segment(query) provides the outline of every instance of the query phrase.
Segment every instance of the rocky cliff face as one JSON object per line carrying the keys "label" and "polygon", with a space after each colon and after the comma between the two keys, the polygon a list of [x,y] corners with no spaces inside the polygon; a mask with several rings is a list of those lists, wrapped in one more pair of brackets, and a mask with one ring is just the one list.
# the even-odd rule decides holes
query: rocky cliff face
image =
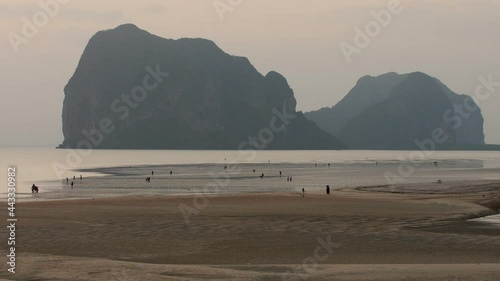
{"label": "rocky cliff face", "polygon": [[332,107],[326,107],[319,110],[306,113],[306,117],[318,124],[319,127],[328,132],[335,135],[354,117],[371,106],[380,102],[388,98],[390,93],[394,87],[401,83],[407,77],[393,73],[388,73],[378,77],[365,76],[360,79],[352,90],[338,103]]}
{"label": "rocky cliff face", "polygon": [[324,108],[317,111],[306,113],[307,118],[315,122],[324,130],[336,136],[347,145],[353,148],[364,149],[418,149],[415,144],[415,140],[431,138],[433,129],[440,128],[446,131],[448,138],[442,147],[453,145],[484,145],[483,118],[480,109],[467,112],[466,117],[461,116],[456,107],[462,107],[466,104],[476,106],[469,96],[456,94],[438,80],[425,74],[419,72],[403,75],[390,73],[375,77],[366,76],[360,79],[356,85],[341,102],[331,108]]}
{"label": "rocky cliff face", "polygon": [[91,146],[97,148],[237,149],[245,141],[245,150],[254,147],[269,149],[335,149],[344,147],[335,138],[319,129],[313,122],[306,120],[302,113],[296,111],[296,99],[285,78],[274,71],[262,76],[246,58],[228,55],[211,41],[202,39],[185,39],[173,40],[161,38],[129,24],[110,30],[99,32],[91,38],[80,60],[78,67],[66,87],[62,118],[63,124],[64,141],[61,147]]}

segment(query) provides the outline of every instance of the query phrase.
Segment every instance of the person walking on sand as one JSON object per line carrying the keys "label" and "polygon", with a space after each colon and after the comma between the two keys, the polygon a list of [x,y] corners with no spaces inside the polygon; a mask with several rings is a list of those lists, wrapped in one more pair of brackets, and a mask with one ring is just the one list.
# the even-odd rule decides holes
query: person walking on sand
{"label": "person walking on sand", "polygon": [[66,184],[69,184],[69,180],[67,176],[66,179]]}
{"label": "person walking on sand", "polygon": [[326,185],[326,194],[329,195],[330,195],[330,186],[328,185]]}
{"label": "person walking on sand", "polygon": [[81,182],[83,178],[81,174],[80,176],[80,180]]}
{"label": "person walking on sand", "polygon": [[74,186],[74,182],[72,180],[71,184],[71,188],[72,190]]}
{"label": "person walking on sand", "polygon": [[302,196],[304,199],[305,195],[305,188],[302,188]]}

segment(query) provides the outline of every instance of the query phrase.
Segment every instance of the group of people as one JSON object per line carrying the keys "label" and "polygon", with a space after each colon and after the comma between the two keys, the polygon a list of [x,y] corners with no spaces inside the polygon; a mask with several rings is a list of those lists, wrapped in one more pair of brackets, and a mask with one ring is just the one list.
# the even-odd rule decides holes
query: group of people
{"label": "group of people", "polygon": [[[326,185],[326,194],[329,195],[330,195],[330,186],[328,185]],[[305,188],[302,188],[302,197],[305,197]]]}
{"label": "group of people", "polygon": [[[154,171],[151,171],[151,177],[146,177],[146,182],[151,182],[152,177],[154,176]],[[173,171],[170,171],[169,175],[170,174],[171,177],[173,175]]]}
{"label": "group of people", "polygon": [[[72,190],[73,189],[76,179],[75,175],[74,177],[73,175],[73,182],[72,180],[70,184],[69,182],[69,178],[67,176],[66,179],[66,184],[71,185]],[[39,187],[34,184],[33,184],[31,188],[32,193],[39,193]],[[82,175],[80,175],[80,181],[84,180],[83,179]]]}
{"label": "group of people", "polygon": [[[287,178],[287,182],[291,182],[292,180],[292,176],[288,176]],[[259,177],[262,179],[266,176],[265,175],[263,172]],[[282,176],[282,171],[279,171],[279,175],[281,179]],[[256,171],[254,168],[253,170],[254,174]]]}
{"label": "group of people", "polygon": [[[326,194],[329,195],[330,195],[331,191],[330,185],[326,185]],[[292,176],[288,176],[287,178],[287,182],[292,182],[293,179]],[[302,188],[301,191],[302,197],[305,197],[305,188]],[[264,173],[262,173],[260,177],[261,179],[265,177]],[[279,176],[282,177],[282,171],[279,171]],[[326,164],[330,167],[330,163]],[[255,173],[256,171],[254,168],[253,172]],[[317,164],[316,165],[317,167]]]}
{"label": "group of people", "polygon": [[[73,177],[73,181],[71,181],[71,184],[69,182],[69,178],[67,176],[66,179],[66,184],[70,185],[69,184],[72,186],[71,187],[73,190],[74,186],[74,185],[76,181],[76,177],[74,175]],[[82,175],[81,174],[80,177],[80,183],[83,179]]]}

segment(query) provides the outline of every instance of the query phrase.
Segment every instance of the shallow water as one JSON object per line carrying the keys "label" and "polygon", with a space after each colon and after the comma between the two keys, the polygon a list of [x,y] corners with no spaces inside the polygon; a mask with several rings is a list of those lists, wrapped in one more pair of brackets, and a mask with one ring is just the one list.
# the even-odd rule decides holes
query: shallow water
{"label": "shallow water", "polygon": [[473,221],[485,223],[490,224],[494,224],[500,226],[500,215],[491,215],[493,216],[489,216],[472,220]]}
{"label": "shallow water", "polygon": [[[387,174],[402,176],[406,182],[417,183],[423,182],[473,180],[500,180],[500,152],[433,152],[423,159],[410,163],[409,158],[424,154],[407,151],[258,151],[253,157],[238,151],[118,150],[92,150],[88,155],[81,157],[73,150],[59,150],[51,148],[0,148],[2,166],[6,169],[10,164],[17,167],[18,197],[33,198],[29,188],[34,183],[40,186],[39,198],[74,198],[98,196],[165,194],[189,194],[200,192],[207,186],[222,193],[296,191],[304,188],[308,191],[324,190],[327,184],[334,188],[388,184]],[[73,175],[77,177],[73,191],[66,183],[66,176],[71,182]],[[151,175],[151,170],[156,171],[151,183],[146,183],[144,178]],[[6,182],[6,171],[0,175],[1,182]],[[287,182],[287,176],[293,176],[293,182]],[[83,175],[84,180],[80,182],[79,175]],[[262,172],[266,177],[260,179]],[[4,187],[2,197],[6,196]],[[170,177],[171,169],[175,173]]]}

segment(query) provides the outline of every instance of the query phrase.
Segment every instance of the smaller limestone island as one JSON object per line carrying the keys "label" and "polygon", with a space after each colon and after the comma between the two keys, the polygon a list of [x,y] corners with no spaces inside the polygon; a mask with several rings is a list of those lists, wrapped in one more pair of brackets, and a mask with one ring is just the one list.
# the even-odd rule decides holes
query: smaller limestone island
{"label": "smaller limestone island", "polygon": [[341,141],[353,149],[402,150],[464,149],[498,149],[498,147],[484,145],[483,117],[480,109],[470,96],[456,94],[439,80],[421,72],[416,72],[402,75],[395,73],[388,73],[377,77],[367,76],[361,78],[353,89],[335,106],[306,113],[307,118],[317,123],[319,127],[335,136]]}

